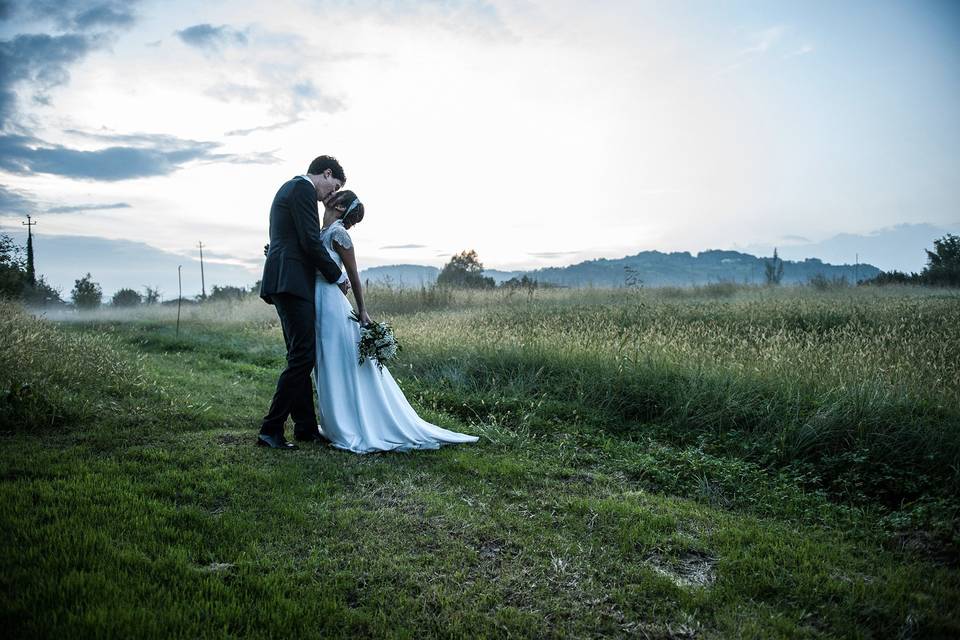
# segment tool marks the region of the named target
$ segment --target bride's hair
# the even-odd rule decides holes
[[[364,206],[353,191],[349,190],[343,190],[338,192],[337,198],[335,202],[335,206],[343,206],[345,210],[349,209],[349,213],[340,218],[345,226],[349,227],[358,223],[364,218]],[[349,208],[357,200],[356,206],[351,209]]]

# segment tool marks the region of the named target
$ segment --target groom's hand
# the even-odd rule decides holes
[[[350,285],[349,280],[345,280],[345,281],[338,284],[339,287],[345,296],[349,293],[350,289]]]

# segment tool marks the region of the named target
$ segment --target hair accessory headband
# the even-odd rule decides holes
[[[341,219],[341,220],[346,218],[355,207],[359,204],[360,204],[359,198],[355,198],[355,199],[347,209]]]

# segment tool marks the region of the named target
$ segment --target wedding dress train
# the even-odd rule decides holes
[[[445,444],[477,442],[477,437],[450,431],[429,423],[419,417],[386,367],[380,371],[370,359],[358,366],[359,325],[349,317],[353,308],[338,286],[318,276],[316,283],[317,356],[315,378],[317,384],[320,431],[336,447],[358,453],[394,450],[435,449]],[[336,221],[322,232],[321,240],[333,259],[342,267],[342,261],[332,246],[333,241],[345,248],[353,246],[350,236],[340,221]]]

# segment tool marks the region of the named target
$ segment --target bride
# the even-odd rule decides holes
[[[359,453],[394,450],[435,449],[445,444],[476,442],[479,438],[450,431],[424,421],[414,411],[386,367],[380,371],[370,359],[358,366],[359,324],[350,318],[352,307],[337,285],[329,283],[318,275],[315,286],[317,349],[315,377],[317,385],[320,431],[335,447]],[[352,191],[344,190],[326,199],[321,234],[322,243],[331,256],[349,277],[361,323],[369,323],[349,229],[364,218],[364,206]]]

